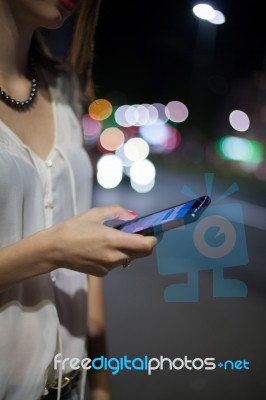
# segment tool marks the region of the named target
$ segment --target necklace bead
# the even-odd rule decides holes
[[[0,88],[0,100],[4,102],[5,104],[18,111],[23,111],[29,109],[32,105],[35,99],[37,94],[38,88],[37,74],[35,68],[35,64],[32,57],[30,57],[30,61],[29,72],[31,76],[31,89],[29,97],[25,100],[21,101],[19,101],[13,98],[6,94],[6,92]]]

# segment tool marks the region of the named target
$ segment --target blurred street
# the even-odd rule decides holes
[[[223,194],[233,182],[237,183],[239,190],[231,196],[231,200],[236,200],[243,208],[247,248],[249,260],[248,265],[224,268],[224,277],[238,279],[246,283],[248,290],[247,298],[213,297],[213,270],[199,271],[199,302],[164,302],[164,290],[168,285],[187,282],[187,272],[163,276],[159,274],[156,252],[146,259],[133,261],[128,269],[117,268],[104,278],[106,292],[107,326],[109,357],[122,357],[126,355],[130,358],[149,356],[156,357],[183,358],[186,354],[190,359],[199,358],[214,357],[217,362],[227,360],[248,360],[250,369],[228,370],[217,368],[213,371],[199,370],[190,371],[186,369],[168,371],[167,362],[164,370],[156,370],[149,376],[146,371],[122,371],[112,377],[114,400],[193,400],[214,399],[265,400],[266,396],[265,366],[264,368],[266,321],[265,317],[266,297],[265,241],[266,235],[265,201],[266,187],[261,182],[246,178],[235,177],[230,170],[227,175],[218,173],[214,176],[212,198],[214,200]],[[142,194],[135,192],[126,180],[115,189],[107,190],[95,184],[93,205],[97,206],[118,203],[142,215],[177,204],[189,199],[180,191],[185,184],[198,196],[206,192],[203,172],[196,168],[193,173],[180,168],[157,167],[156,184],[150,192]]]
[[[97,26],[93,75],[96,97],[83,117],[84,140],[92,159],[95,173],[94,206],[99,206],[118,203],[142,216],[189,200],[193,192],[195,197],[208,193],[212,199],[211,205],[220,209],[222,214],[232,209],[228,218],[242,233],[231,264],[221,268],[182,267],[182,257],[178,254],[195,253],[192,242],[179,232],[179,240],[169,242],[166,233],[151,257],[133,261],[128,269],[116,268],[105,279],[109,357],[139,357],[199,358],[213,357],[217,364],[228,360],[248,362],[250,369],[224,369],[218,367],[214,370],[169,370],[166,361],[164,370],[156,370],[149,376],[146,371],[122,371],[112,376],[113,400],[266,400],[265,358],[266,314],[266,245],[266,162],[265,158],[266,94],[266,67],[265,58],[266,40],[263,2],[234,2],[226,0],[215,2],[215,14],[225,15],[224,21],[218,24],[211,18],[196,15],[192,9],[196,2],[184,1],[136,1],[128,6],[127,2],[103,0]],[[46,31],[46,38],[52,51],[64,60],[72,32],[73,19],[58,31]],[[191,277],[196,291],[189,300],[165,302],[166,289],[175,288],[177,298],[179,288],[184,288]],[[238,297],[226,296],[220,285],[222,281],[238,284],[238,288],[247,289],[247,294]],[[214,173],[212,189],[206,187],[205,173]],[[238,223],[234,209],[243,211],[242,222]],[[230,203],[236,203],[236,208],[231,208]]]

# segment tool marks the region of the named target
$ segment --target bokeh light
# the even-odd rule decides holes
[[[237,161],[242,161],[248,163],[259,163],[263,160],[264,156],[264,148],[260,142],[254,140],[250,140],[243,138],[231,136],[225,136],[218,140],[217,145],[217,150],[219,155],[223,158],[228,160]]]
[[[218,25],[225,23],[225,17],[223,13],[217,10],[213,10],[215,11],[215,17],[207,20],[209,21],[209,22],[213,24]]]
[[[108,100],[104,99],[96,99],[89,105],[88,112],[91,118],[95,119],[96,120],[104,120],[108,118],[112,113],[112,105]]]
[[[166,124],[158,126],[154,125],[150,125],[142,126],[139,129],[140,136],[150,144],[150,145],[155,146],[161,146],[167,141],[168,137],[168,132],[166,128]]]
[[[113,127],[109,127],[111,128],[107,128],[101,133],[100,138],[100,143],[103,148],[109,151],[114,151],[116,150],[123,145],[125,138],[124,139],[124,134],[119,128]]]
[[[86,145],[91,146],[95,145],[100,134],[102,130],[102,126],[101,122],[93,119],[87,114],[82,116],[82,122],[84,138],[84,141]]]
[[[168,119],[174,122],[182,122],[186,120],[188,116],[189,113],[187,108],[185,104],[179,101],[172,101],[168,103],[165,108],[165,113]]]
[[[168,137],[165,143],[162,144],[162,146],[163,152],[167,153],[171,152],[181,144],[181,134],[177,129],[172,126],[168,124],[165,125],[165,126],[168,132]]]
[[[199,4],[194,6],[193,8],[193,12],[198,18],[206,20],[211,20],[215,18],[215,11],[212,6],[211,6],[208,4],[202,3],[204,4]]]
[[[123,177],[123,166],[121,161],[116,155],[112,154],[108,154],[100,157],[97,163],[97,181],[103,188],[110,189],[114,188],[119,185]]]
[[[138,192],[143,193],[147,192],[151,190],[155,183],[156,170],[154,165],[150,160],[146,159],[145,160],[141,160],[136,162],[131,166],[130,171],[130,181],[132,188]]]
[[[101,122],[93,119],[87,114],[85,116],[84,114],[82,118],[83,132],[85,136],[95,136],[99,135],[102,129],[102,125]]]
[[[231,112],[229,116],[229,121],[232,127],[236,130],[242,132],[247,131],[250,125],[250,121],[248,115],[244,112],[239,110],[235,110]]]
[[[165,112],[165,105],[164,105],[160,103],[153,103],[152,106],[156,109],[158,114],[157,117],[156,122],[155,120],[154,124],[159,125],[165,124],[168,120],[168,119]]]
[[[176,148],[180,145],[181,141],[181,135],[179,131],[174,127],[168,124],[161,125],[155,125],[141,126],[139,129],[139,133],[141,137],[149,143],[150,147],[150,151],[154,153],[168,153]]]
[[[125,111],[125,118],[130,127],[137,124],[138,117],[138,113],[136,107],[133,105],[130,106],[129,105]]]
[[[138,137],[130,139],[129,139],[126,143],[124,147],[124,152],[127,158],[132,161],[137,161],[145,159],[149,154],[149,146],[147,142],[143,139]]]
[[[119,107],[118,107],[115,112],[114,114],[115,120],[116,121],[118,125],[125,127],[129,127],[130,125],[127,121],[125,117],[125,113],[129,105],[123,105]]]
[[[120,106],[115,110],[114,114],[114,118],[117,124],[124,127],[150,125],[161,125],[167,122],[168,118],[165,112],[165,105],[158,103],[152,104],[144,104],[124,105]]]
[[[138,126],[144,125],[148,123],[149,123],[149,113],[148,106],[143,104],[144,105],[136,105],[135,107],[137,115],[137,121],[136,125],[140,125]]]

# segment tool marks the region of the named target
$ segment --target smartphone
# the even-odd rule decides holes
[[[156,235],[168,230],[176,228],[187,224],[196,221],[211,202],[210,196],[204,195],[194,199],[174,206],[136,219],[114,226],[114,228],[118,229],[124,232],[141,234],[146,236],[149,235]]]

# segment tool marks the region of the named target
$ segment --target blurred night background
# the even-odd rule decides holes
[[[197,3],[192,1],[160,0],[137,0],[133,2],[102,0],[96,36],[95,57],[93,73],[96,90],[96,101],[92,103],[83,119],[85,142],[95,168],[93,206],[118,203],[142,215],[188,200],[186,186],[197,195],[206,194],[205,173],[214,174],[211,196],[214,201],[233,185],[232,191],[226,201],[236,202],[243,210],[246,241],[243,245],[248,253],[249,262],[224,268],[224,277],[245,282],[248,291],[246,296],[214,296],[214,271],[202,268],[199,272],[198,300],[168,302],[163,298],[166,287],[173,284],[187,282],[189,272],[161,275],[156,252],[146,259],[134,261],[128,270],[116,269],[105,278],[107,318],[107,333],[109,353],[111,357],[142,357],[147,354],[151,357],[215,357],[217,361],[229,359],[250,361],[250,370],[176,371],[157,371],[150,376],[140,371],[123,371],[112,377],[114,400],[203,400],[207,399],[266,400],[265,340],[266,334],[266,273],[265,269],[266,189],[265,131],[266,127],[266,31],[264,3],[257,1],[238,1],[221,0],[207,3],[226,17],[224,23],[218,24],[198,18],[192,10]],[[71,32],[71,19],[60,31],[47,33],[47,38],[59,53],[64,51],[65,40]]]

